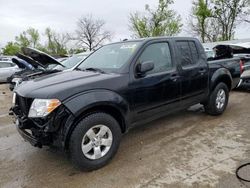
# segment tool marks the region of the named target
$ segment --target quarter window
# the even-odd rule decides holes
[[[154,69],[151,71],[147,73],[150,74],[158,73],[170,70],[173,67],[171,57],[170,49],[168,43],[164,42],[160,43],[155,43],[148,46],[146,48],[141,55],[139,59],[139,63],[145,62],[148,61],[152,61],[154,64]]]

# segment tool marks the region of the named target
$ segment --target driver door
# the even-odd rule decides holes
[[[144,120],[151,117],[166,113],[169,109],[178,104],[180,97],[180,82],[178,72],[175,66],[175,64],[171,55],[170,44],[166,41],[159,42],[154,42],[147,45],[142,52],[136,62],[137,64],[150,61],[154,63],[154,69],[148,72],[142,77],[138,77],[135,71],[135,78],[130,84],[131,93],[133,101],[133,116],[132,121],[139,121]]]

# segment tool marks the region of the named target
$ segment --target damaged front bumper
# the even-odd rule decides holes
[[[18,125],[17,124],[17,129],[19,133],[24,139],[25,140],[29,142],[29,143],[35,147],[37,147],[41,148],[42,146],[43,145],[44,145],[42,141],[43,139],[44,138],[39,138],[32,136],[33,135],[24,129],[20,129]]]
[[[16,125],[16,127],[20,135],[33,146],[41,148],[42,146],[57,145],[58,145],[60,138],[59,134],[61,125],[63,125],[67,118],[69,114],[68,114],[67,110],[63,107],[62,107],[58,109],[47,117],[45,118],[30,118],[25,115],[18,106],[15,106],[10,109],[10,115],[14,116],[14,121]]]

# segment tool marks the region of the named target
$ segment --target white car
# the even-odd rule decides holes
[[[70,57],[66,60],[61,63],[61,64],[65,66],[63,67],[59,65],[57,65],[57,66],[53,68],[55,69],[60,70],[66,70],[71,71],[69,70],[74,70],[74,68],[78,66],[79,62],[80,63],[92,53],[93,52],[85,52],[81,53],[75,54]]]
[[[7,82],[7,78],[14,74],[15,73],[21,70],[17,65],[12,62],[8,61],[0,61],[0,83],[4,83]]]

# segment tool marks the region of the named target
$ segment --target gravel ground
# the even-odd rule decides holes
[[[61,152],[54,149],[45,148],[41,149],[35,148],[25,141],[20,137],[10,119],[5,116],[11,103],[11,94],[8,92],[7,87],[2,85],[0,91],[0,187],[103,187],[200,187],[225,187],[223,188],[233,187],[237,188],[250,186],[250,184],[239,182],[235,176],[235,171],[237,167],[245,162],[250,162],[250,97],[250,93],[238,92],[232,92],[227,110],[222,116],[214,117],[205,114],[200,106],[195,106],[188,110],[177,113],[132,130],[123,137],[120,148],[117,154],[110,164],[99,170],[88,173],[79,171],[73,168],[67,157]],[[250,178],[249,170],[243,170],[243,175]]]

